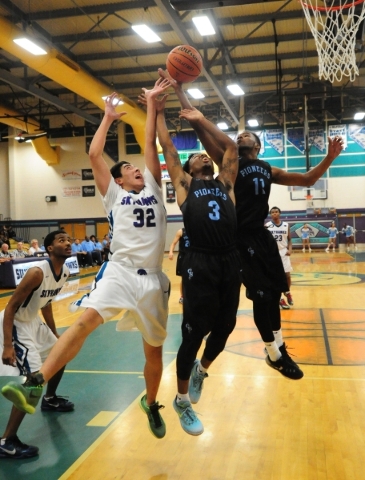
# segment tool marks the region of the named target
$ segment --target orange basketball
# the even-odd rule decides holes
[[[192,82],[198,78],[202,70],[203,64],[201,56],[196,49],[188,45],[181,45],[174,48],[168,55],[166,63],[167,70],[173,79],[181,83],[185,83]]]

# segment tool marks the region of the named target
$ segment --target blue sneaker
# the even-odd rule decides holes
[[[199,360],[195,360],[194,363],[189,381],[189,393],[190,399],[192,404],[196,404],[199,400],[202,392],[204,379],[208,377],[208,373],[201,373],[197,371],[197,365],[199,364]]]
[[[179,417],[180,423],[184,431],[189,434],[195,436],[202,434],[204,430],[203,424],[201,422],[197,417],[192,407],[190,402],[181,402],[177,403],[176,397],[173,402],[173,406]]]

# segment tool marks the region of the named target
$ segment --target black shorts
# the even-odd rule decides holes
[[[176,275],[178,276],[182,276],[181,270],[182,268],[182,264],[185,253],[186,252],[179,252],[178,255],[176,265]]]
[[[241,285],[242,281],[240,269],[240,259],[237,251],[215,255],[190,251],[185,253],[182,268],[183,294],[184,298],[183,309],[183,325],[188,324],[194,331],[199,331],[202,337],[217,328],[223,334],[230,334],[235,327]]]
[[[238,247],[241,259],[243,284],[245,285],[247,298],[257,301],[267,302],[273,299],[272,293],[284,292],[288,292],[288,283],[279,252],[277,244],[270,231],[263,227],[249,231],[239,237]]]

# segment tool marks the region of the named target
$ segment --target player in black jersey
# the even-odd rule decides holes
[[[178,414],[182,428],[191,435],[200,435],[204,429],[202,424],[195,414],[191,404],[199,401],[204,379],[208,376],[207,369],[224,348],[228,337],[235,327],[241,282],[239,254],[236,248],[236,217],[233,188],[237,173],[238,159],[237,147],[232,140],[208,120],[197,110],[192,107],[181,111],[180,116],[190,122],[204,145],[205,135],[212,135],[220,146],[221,156],[215,158],[219,171],[218,178],[213,178],[214,170],[212,160],[205,154],[193,154],[183,168],[166,126],[163,106],[164,102],[157,101],[157,130],[169,173],[177,195],[177,201],[183,213],[184,224],[190,243],[182,263],[183,290],[184,294],[182,333],[182,342],[177,355],[177,377],[178,393],[172,405]],[[203,355],[201,361],[195,359],[205,335],[208,335]]]
[[[173,240],[170,246],[169,253],[169,257],[168,255],[169,260],[173,260],[173,254],[175,246],[179,243],[179,250],[176,265],[176,275],[181,277],[182,275],[181,269],[184,255],[189,247],[190,243],[184,227],[177,231]],[[180,287],[180,294],[179,303],[183,303],[182,279],[181,278]]]
[[[286,277],[275,240],[269,231],[264,228],[264,221],[268,213],[268,201],[272,183],[290,186],[309,186],[314,184],[325,172],[340,153],[343,147],[343,141],[340,137],[329,138],[328,154],[318,165],[304,174],[287,172],[257,158],[261,147],[260,139],[253,132],[244,132],[237,137],[237,143],[239,150],[239,171],[235,185],[236,204],[238,225],[238,246],[242,262],[243,282],[246,287],[246,296],[253,301],[254,320],[266,347],[267,355],[266,360],[267,364],[289,378],[296,379],[301,379],[304,374],[288,355],[281,331],[281,321],[279,303],[281,292],[288,290]]]
[[[324,174],[343,149],[343,140],[339,137],[329,138],[328,152],[325,158],[316,166],[304,174],[290,172],[274,167],[268,163],[257,158],[261,147],[260,139],[252,132],[246,131],[238,135],[237,142],[239,153],[239,169],[235,186],[236,206],[238,226],[238,247],[241,258],[243,283],[246,288],[246,296],[253,301],[254,321],[265,344],[267,364],[285,376],[292,379],[299,379],[303,377],[303,373],[287,352],[281,329],[281,321],[279,303],[281,292],[289,290],[286,277],[276,243],[272,235],[264,226],[264,222],[268,214],[269,207],[268,202],[272,183],[290,186],[311,186]],[[215,142],[215,138],[211,137],[204,145],[207,150],[208,154],[219,152],[219,145]]]

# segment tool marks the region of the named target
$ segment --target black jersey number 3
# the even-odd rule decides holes
[[[135,227],[140,228],[144,226],[146,224],[147,227],[155,227],[156,225],[157,224],[153,221],[155,218],[155,214],[153,208],[148,208],[145,212],[143,209],[135,208],[133,212],[136,216],[136,220],[133,224]]]

